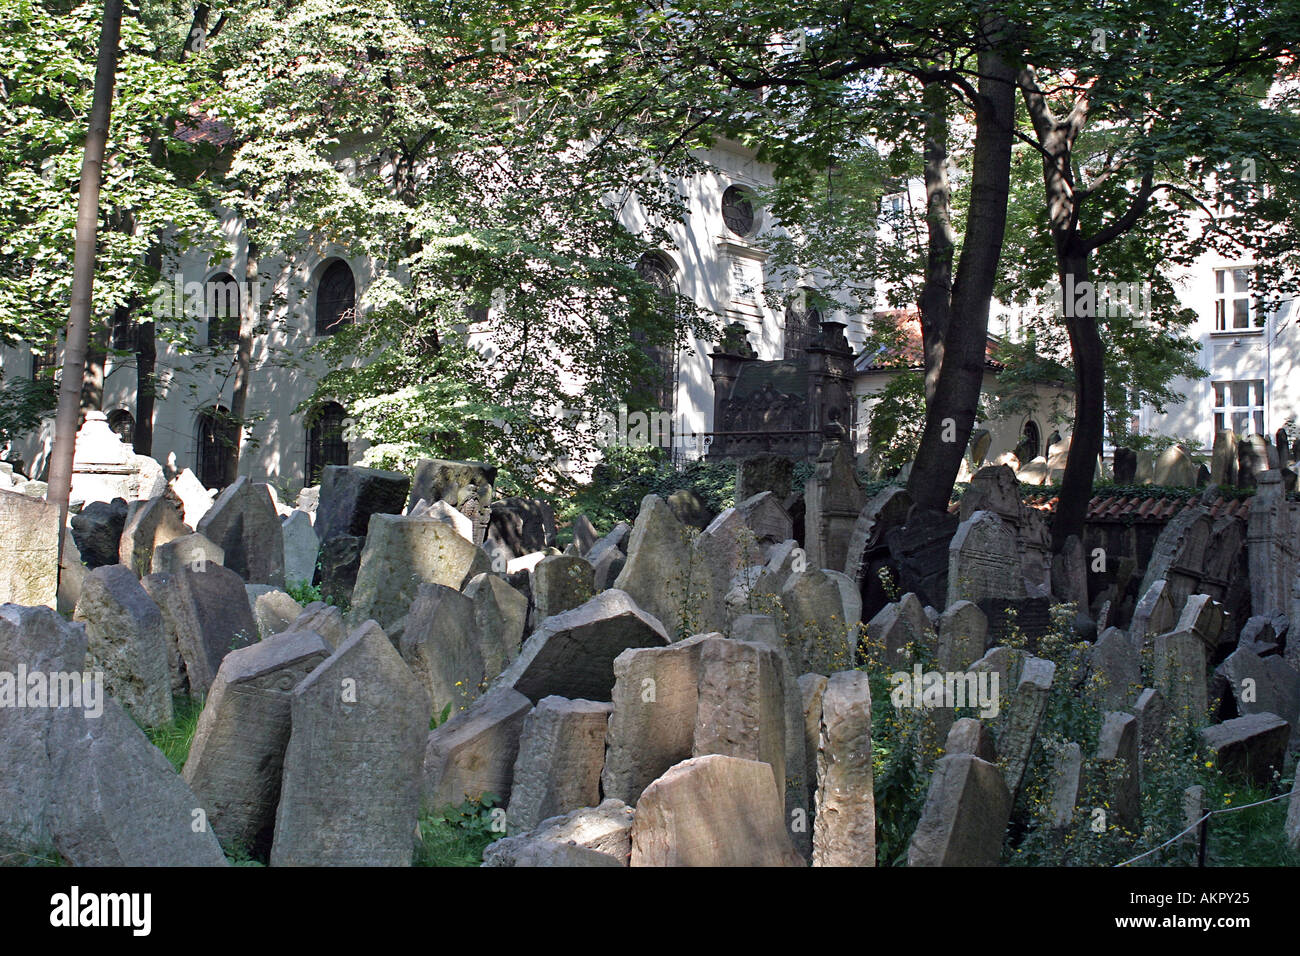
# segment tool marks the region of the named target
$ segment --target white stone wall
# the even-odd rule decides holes
[[[302,485],[307,460],[305,414],[295,408],[311,395],[323,369],[305,354],[314,341],[314,294],[324,263],[335,256],[346,260],[355,274],[360,321],[364,321],[364,293],[376,274],[373,264],[338,247],[309,247],[289,261],[267,258],[260,262],[263,303],[273,303],[268,311],[270,332],[254,339],[248,416],[258,419],[247,431],[239,471],[294,491]],[[685,220],[669,227],[676,247],[662,250],[674,263],[679,290],[726,321],[743,321],[760,359],[782,357],[784,313],[769,307],[760,290],[771,278],[755,237],[777,226],[760,211],[756,236],[744,239],[729,232],[723,220],[720,197],[730,184],[761,188],[772,183],[771,169],[738,143],[722,143],[702,155],[716,170],[683,183],[692,210]],[[228,366],[197,369],[195,360],[178,353],[159,336],[157,368],[162,375],[154,422],[154,458],[177,469],[197,467],[197,427],[199,410],[217,403],[229,407],[233,385],[233,348]],[[709,372],[712,344],[692,335],[680,358],[677,395],[677,429],[684,431],[712,431],[713,391]],[[210,265],[206,255],[195,251],[163,271],[183,282],[203,282],[221,271],[243,281],[246,246],[232,217],[224,225],[228,252]],[[136,373],[133,356],[106,364],[103,407],[106,414],[120,408],[135,414]],[[38,475],[44,467],[53,431],[48,427],[18,443],[15,450]],[[30,355],[23,349],[0,350],[0,365],[8,376],[30,374]],[[643,212],[631,205],[622,218],[633,230],[644,224]],[[298,356],[301,368],[285,368],[270,359],[281,352]],[[849,335],[856,349],[862,344],[861,323],[851,323]],[[354,442],[350,450],[355,461],[364,449]],[[757,291],[747,294],[743,284],[751,283]]]
[[[1212,448],[1214,437],[1214,382],[1263,380],[1264,384],[1264,433],[1271,437],[1291,419],[1300,420],[1300,304],[1290,300],[1266,315],[1262,329],[1215,331],[1215,269],[1254,266],[1253,260],[1231,260],[1208,254],[1181,275],[1176,287],[1180,303],[1196,311],[1197,321],[1188,332],[1202,346],[1196,361],[1210,374],[1199,381],[1179,378],[1173,386],[1185,395],[1185,401],[1161,413],[1145,407],[1138,416],[1141,430],[1145,433],[1194,438],[1205,452]]]

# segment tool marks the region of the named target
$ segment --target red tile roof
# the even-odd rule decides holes
[[[924,350],[919,313],[914,310],[890,310],[876,312],[876,317],[892,317],[905,336],[905,341],[901,348],[872,352],[864,351],[855,361],[855,370],[859,372],[913,370],[924,370]],[[998,372],[1006,366],[992,357],[999,341],[991,335],[987,339],[985,361],[986,367]]]
[[[1087,520],[1120,521],[1127,520],[1164,523],[1185,509],[1200,503],[1200,497],[1169,497],[1158,491],[1148,494],[1106,490],[1090,499]],[[1231,498],[1219,497],[1209,504],[1211,518],[1229,516],[1247,519],[1252,498]],[[1028,492],[1024,498],[1026,504],[1046,513],[1054,513],[1058,497],[1054,494]]]

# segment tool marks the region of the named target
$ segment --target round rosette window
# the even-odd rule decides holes
[[[730,231],[741,237],[749,237],[755,232],[756,216],[754,196],[747,189],[737,186],[730,186],[724,191],[722,199],[722,211],[725,224]]]

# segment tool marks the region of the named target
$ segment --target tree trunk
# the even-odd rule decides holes
[[[108,340],[111,336],[111,330],[99,325],[92,336],[88,334],[86,362],[83,378],[81,401],[81,411],[103,411],[104,370],[107,357]]]
[[[257,244],[251,239],[251,232],[255,224],[250,222],[245,224],[248,235],[244,283],[240,293],[240,328],[230,410],[232,448],[226,460],[226,484],[233,483],[238,476],[250,381],[252,340],[258,319],[258,296],[254,293],[259,287],[258,273],[259,269]]]
[[[136,419],[133,446],[136,454],[148,456],[153,455],[153,433],[156,387],[156,330],[154,321],[138,321],[136,328],[135,345],[136,367]],[[162,256],[160,247],[156,238],[146,253],[146,265],[156,274],[160,274]]]
[[[1082,541],[1096,465],[1104,441],[1104,351],[1098,328],[1093,297],[1086,297],[1077,309],[1071,301],[1073,290],[1089,280],[1088,253],[1076,235],[1058,251],[1058,266],[1062,288],[1062,300],[1073,359],[1076,389],[1075,416],[1066,469],[1058,497],[1052,528],[1052,549],[1059,553],[1069,535],[1077,535]]]
[[[950,322],[952,299],[952,269],[955,241],[951,217],[951,191],[947,172],[948,144],[947,88],[936,82],[930,82],[923,88],[923,100],[926,110],[926,131],[924,149],[924,176],[928,241],[926,275],[920,298],[920,308],[925,367],[925,393],[927,406],[932,403],[944,354],[944,341]]]
[[[95,267],[100,187],[109,126],[119,43],[123,0],[106,0],[98,53],[91,113],[84,151],[78,199],[73,276],[55,426],[55,438],[51,456],[47,500],[59,507],[60,529],[66,524],[87,349]],[[63,536],[61,532],[59,549],[61,558]]]
[[[156,324],[152,321],[138,321],[136,328],[135,344],[136,366],[136,419],[133,447],[136,454],[152,456],[156,389]],[[191,29],[183,40],[177,61],[184,61],[190,52],[201,49],[209,37],[207,26],[209,5],[200,3],[195,7]],[[161,274],[162,257],[161,237],[155,236],[146,254],[146,264],[156,276]],[[151,161],[160,167],[165,163],[164,130],[157,129],[150,144]],[[165,55],[161,49],[159,55]]]
[[[967,229],[953,290],[952,314],[933,400],[929,403],[922,440],[907,485],[915,508],[945,513],[975,419],[984,376],[989,312],[1005,231],[1009,188],[1015,105],[1015,72],[993,48],[979,53],[978,105]]]

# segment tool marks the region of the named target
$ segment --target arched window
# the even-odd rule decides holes
[[[109,345],[112,349],[124,352],[134,351],[136,344],[136,328],[131,317],[131,309],[125,306],[120,306],[115,309],[110,321]]]
[[[675,344],[644,346],[644,351],[654,364],[655,370],[651,375],[650,380],[643,383],[636,397],[643,400],[648,399],[657,409],[671,413],[675,412],[677,360],[676,345]],[[665,254],[653,252],[642,256],[636,267],[638,274],[656,289],[659,295],[661,314],[667,317],[674,336],[676,331],[672,316],[677,288],[675,264]],[[644,335],[636,335],[637,339],[644,342]]]
[[[109,427],[119,438],[122,442],[133,446],[135,422],[133,415],[125,409],[117,409],[108,413],[107,418],[107,423]]]
[[[355,322],[355,280],[351,268],[341,259],[333,259],[327,265],[321,275],[316,293],[315,316],[316,335],[333,335],[341,326]]]
[[[318,484],[324,467],[331,465],[349,465],[348,446],[342,434],[347,411],[337,402],[327,402],[313,410],[308,418],[306,480],[308,486]]]
[[[1022,463],[1028,463],[1042,454],[1041,445],[1041,435],[1038,427],[1032,419],[1026,421],[1021,441],[1016,450],[1017,456]]]
[[[822,317],[821,311],[815,303],[815,297],[811,290],[800,288],[787,306],[785,317],[784,358],[792,359],[802,354],[811,343],[819,330]]]
[[[239,285],[229,273],[222,272],[211,277],[205,284],[204,308],[208,323],[208,345],[223,348],[237,347],[239,339],[241,306]]]
[[[729,230],[739,236],[747,238],[755,232],[756,215],[752,193],[743,187],[732,185],[723,192],[721,207],[725,224]]]
[[[230,418],[228,409],[221,406],[204,408],[197,417],[197,476],[206,488],[223,488],[227,484],[226,473],[232,454],[237,433],[235,424]]]

